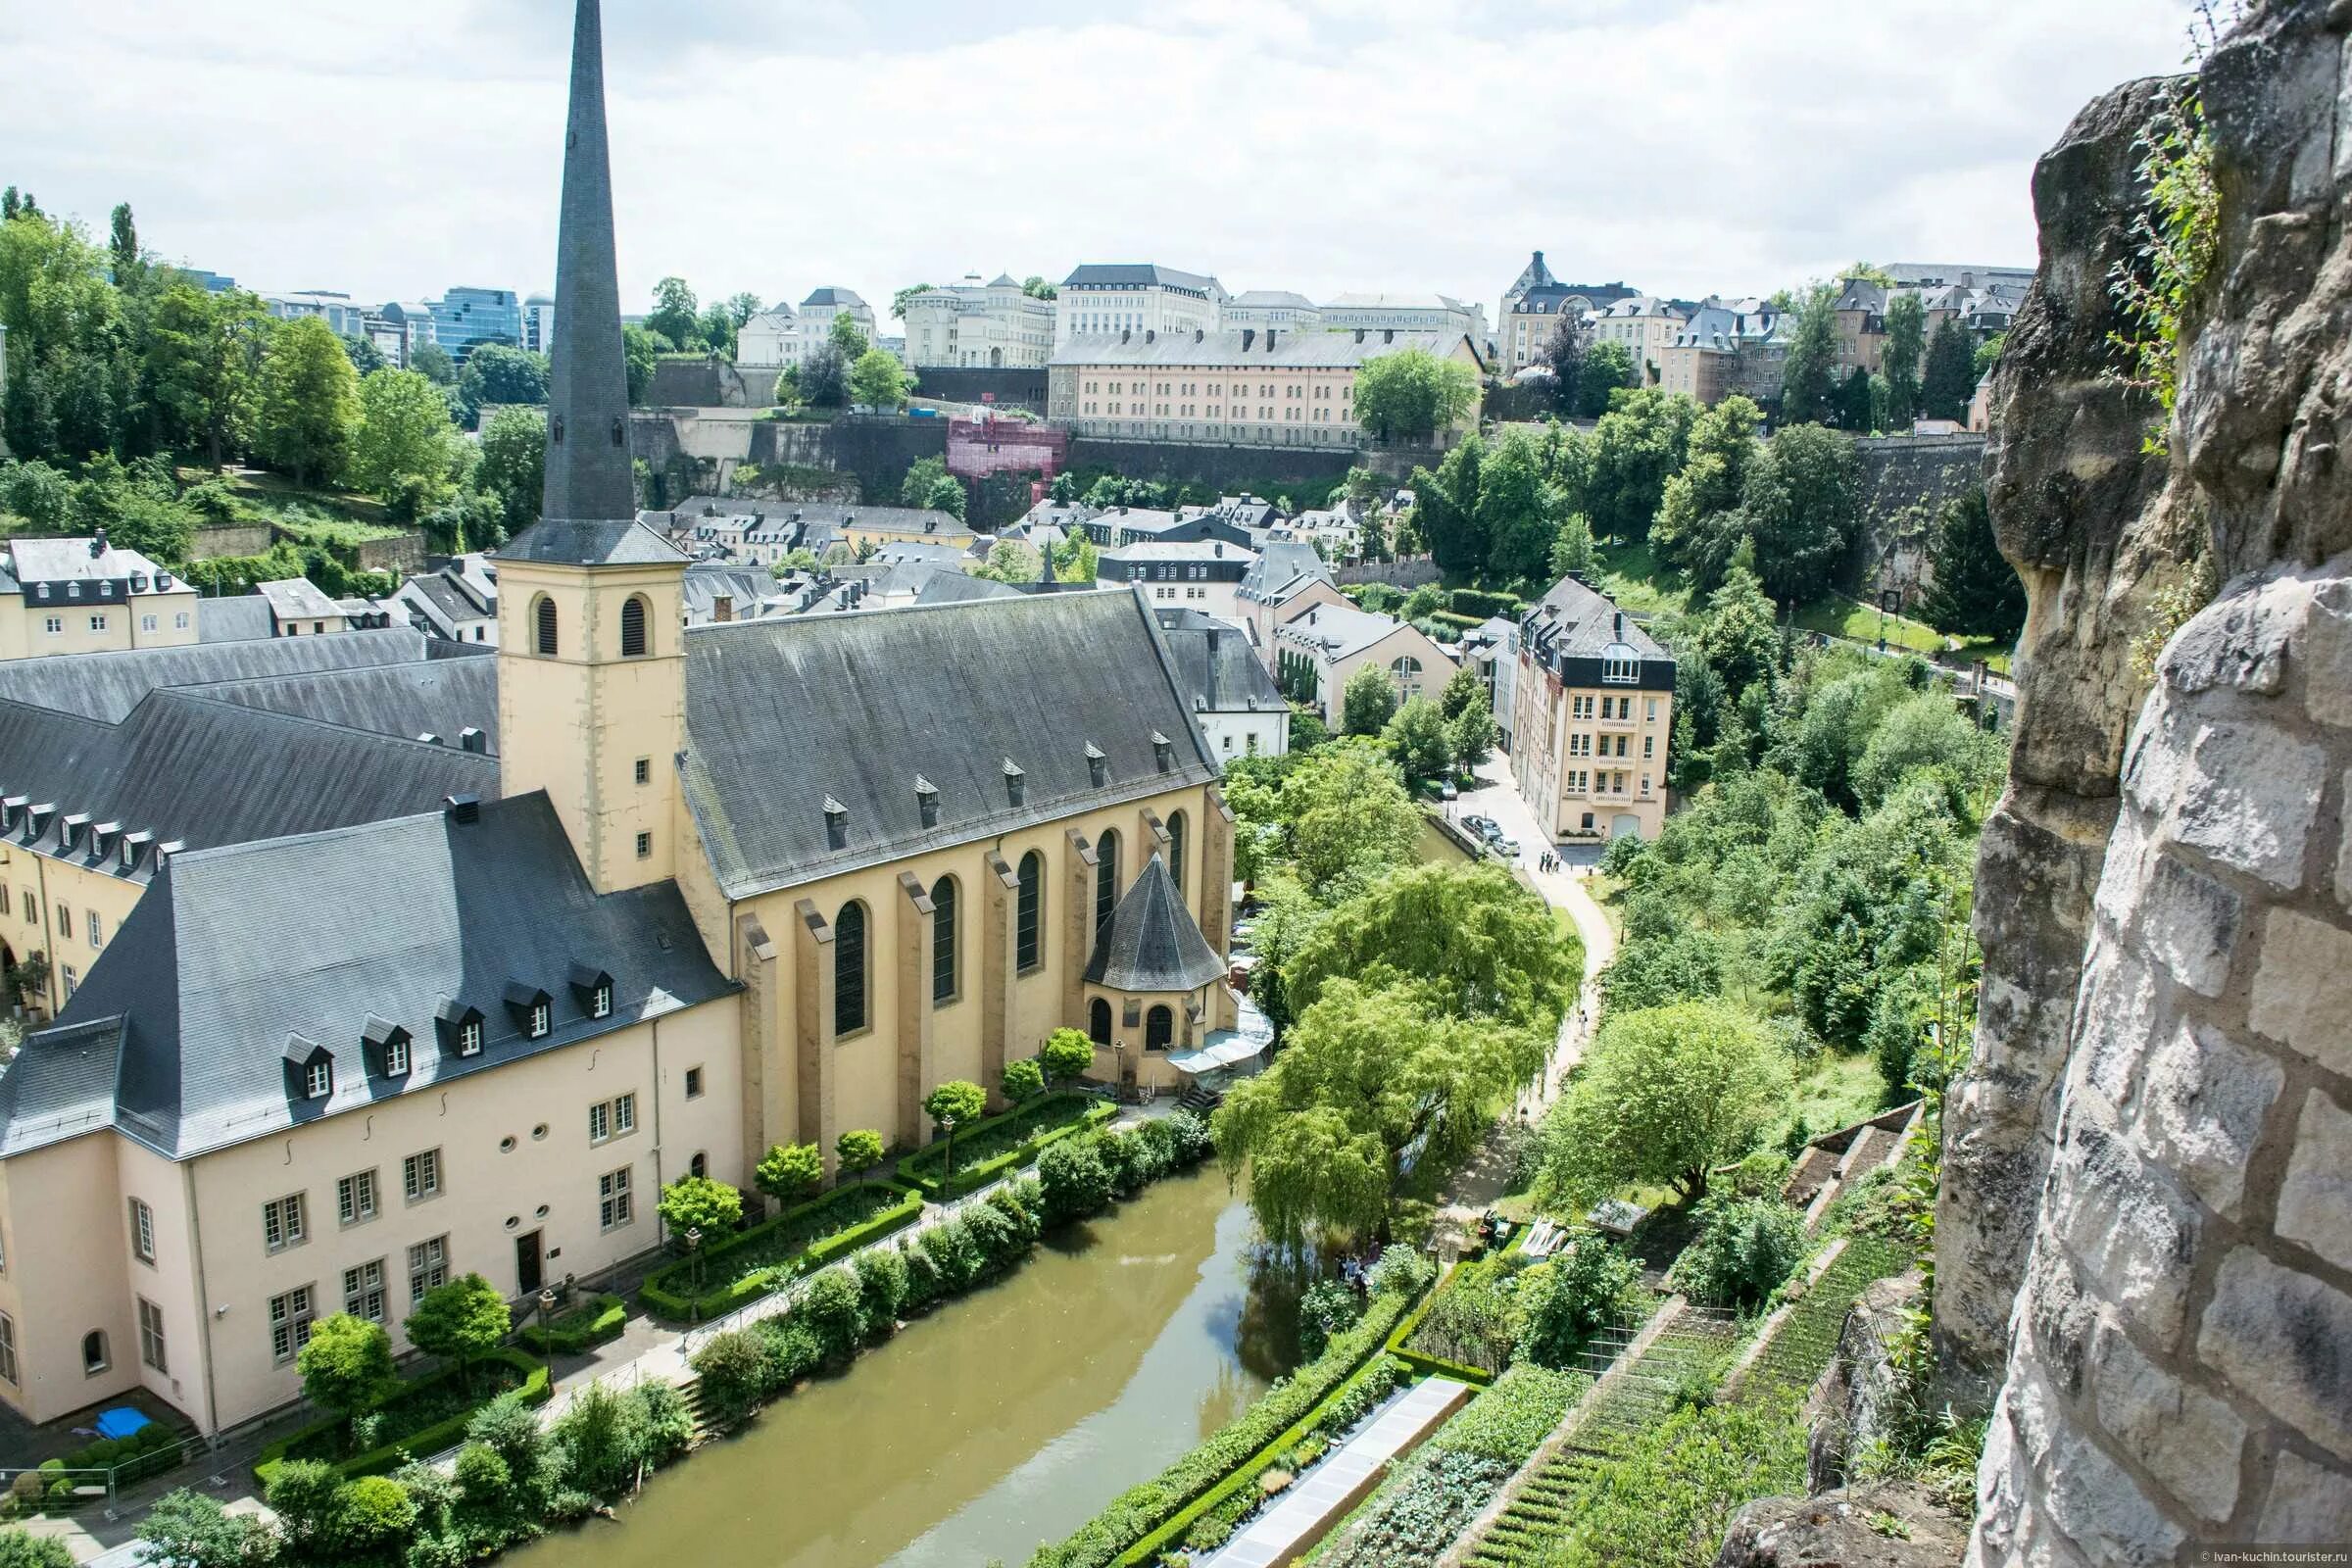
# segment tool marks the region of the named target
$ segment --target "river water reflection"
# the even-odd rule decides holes
[[[1296,1319],[1285,1277],[1253,1270],[1254,1222],[1215,1169],[1160,1182],[1098,1225],[1056,1236],[1011,1279],[949,1304],[862,1357],[845,1377],[818,1381],[769,1407],[743,1436],[706,1447],[652,1483],[616,1525],[597,1522],[511,1555],[512,1568],[667,1568],[688,1561],[741,1568],[976,1568],[995,1556],[1017,1568],[1040,1540],[1057,1538],[1230,1420],[1290,1365]]]

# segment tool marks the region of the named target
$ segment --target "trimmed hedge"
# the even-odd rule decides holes
[[[1220,1432],[1168,1466],[1157,1477],[1129,1490],[1062,1543],[1039,1547],[1028,1568],[1098,1568],[1148,1561],[1147,1548],[1155,1552],[1214,1502],[1205,1496],[1255,1458],[1277,1454],[1305,1430],[1319,1407],[1364,1368],[1404,1316],[1410,1303],[1398,1296],[1376,1299],[1356,1325],[1334,1338],[1321,1357],[1270,1391]]]
[[[701,1252],[704,1269],[752,1249],[782,1247],[782,1255],[696,1296],[688,1294],[695,1259],[685,1257],[655,1272],[639,1288],[638,1300],[649,1310],[671,1321],[700,1321],[725,1313],[761,1297],[846,1252],[910,1224],[920,1212],[924,1199],[899,1183],[885,1181],[847,1185],[754,1226]],[[826,1209],[869,1201],[878,1195],[898,1195],[898,1201],[839,1228],[825,1229],[822,1223]],[[809,1238],[796,1250],[788,1245],[793,1236],[804,1233]]]
[[[901,1160],[897,1178],[934,1199],[950,1198],[981,1188],[1008,1171],[1032,1163],[1044,1150],[1057,1140],[1105,1123],[1116,1116],[1118,1107],[1085,1095],[1065,1092],[1052,1094],[960,1130],[956,1141],[959,1153],[972,1138],[1000,1144],[1010,1134],[1040,1129],[985,1160],[962,1164],[952,1176],[945,1170],[946,1149],[943,1139]]]
[[[557,1353],[577,1354],[618,1337],[625,1327],[627,1308],[621,1297],[607,1294],[594,1297],[583,1304],[554,1318],[543,1327],[535,1323],[522,1329],[517,1337],[523,1345],[542,1354]]]
[[[458,1445],[475,1413],[504,1391],[489,1393],[458,1414],[412,1433],[396,1442],[333,1462],[333,1468],[346,1479],[388,1473],[412,1459],[427,1457]],[[501,1362],[524,1375],[518,1391],[525,1405],[543,1404],[551,1396],[549,1367],[521,1350],[500,1349],[475,1360],[474,1367]],[[343,1426],[339,1417],[301,1430],[264,1448],[252,1471],[265,1492],[290,1450]],[[450,1365],[418,1379],[405,1380],[375,1409],[438,1382],[459,1379],[459,1368]]]
[[[1447,609],[1457,614],[1471,616],[1480,621],[1498,615],[1516,615],[1524,604],[1519,596],[1507,592],[1458,588],[1448,592]]]

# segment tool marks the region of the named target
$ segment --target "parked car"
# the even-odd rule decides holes
[[[1482,818],[1478,832],[1489,844],[1497,844],[1505,838],[1504,830],[1498,822],[1492,819]]]
[[[1520,846],[1516,841],[1505,837],[1499,837],[1492,841],[1492,847],[1506,859],[1514,860],[1520,856]]]
[[[1450,802],[1458,800],[1459,792],[1454,784],[1448,781],[1439,783],[1439,796],[1442,801]]]

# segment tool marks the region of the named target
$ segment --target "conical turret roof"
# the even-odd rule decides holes
[[[1190,913],[1163,859],[1155,853],[1124,895],[1100,932],[1085,977],[1090,982],[1132,994],[1195,991],[1224,976],[1225,967]]]

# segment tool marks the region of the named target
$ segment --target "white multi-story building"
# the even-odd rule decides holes
[[[799,319],[789,304],[779,303],[771,309],[753,316],[738,330],[736,363],[739,368],[781,368],[799,364],[803,354]]]
[[[804,356],[828,339],[836,316],[846,316],[852,319],[870,345],[878,340],[876,318],[870,307],[853,290],[836,286],[814,288],[802,305],[798,317]]]
[[[1482,305],[1469,304],[1441,294],[1343,293],[1320,308],[1321,324],[1327,329],[1346,330],[1439,332],[1468,337],[1484,351],[1493,336]]]
[[[1303,295],[1284,290],[1250,290],[1226,300],[1222,313],[1224,324],[1228,330],[1246,327],[1305,330],[1323,325],[1321,310]]]
[[[1625,347],[1641,376],[1640,385],[1656,385],[1660,380],[1664,350],[1676,340],[1691,313],[1659,297],[1642,295],[1616,301],[1593,311],[1586,318],[1592,343],[1613,342]]]
[[[323,290],[308,290],[263,296],[264,306],[270,316],[282,319],[316,317],[323,320],[337,335],[355,337],[366,335],[368,309],[356,303],[347,293]]]
[[[913,368],[1033,368],[1046,365],[1054,345],[1055,302],[1030,296],[1006,273],[983,284],[975,272],[955,285],[930,288],[908,300],[905,310],[906,360]]]
[[[1066,339],[1049,364],[1048,416],[1053,422],[1079,434],[1159,440],[1202,440],[1244,444],[1356,446],[1364,433],[1356,418],[1353,396],[1356,374],[1365,363],[1381,355],[1414,348],[1483,370],[1477,351],[1467,337],[1399,332],[1162,331],[1147,328]]]
[[[527,351],[544,354],[550,352],[554,337],[555,302],[551,295],[540,293],[529,296],[522,305],[520,322],[520,346]]]
[[[1153,332],[1162,336],[1221,331],[1228,295],[1214,276],[1190,273],[1151,264],[1088,264],[1075,269],[1059,286],[1055,331],[1057,348],[1076,337]]]

